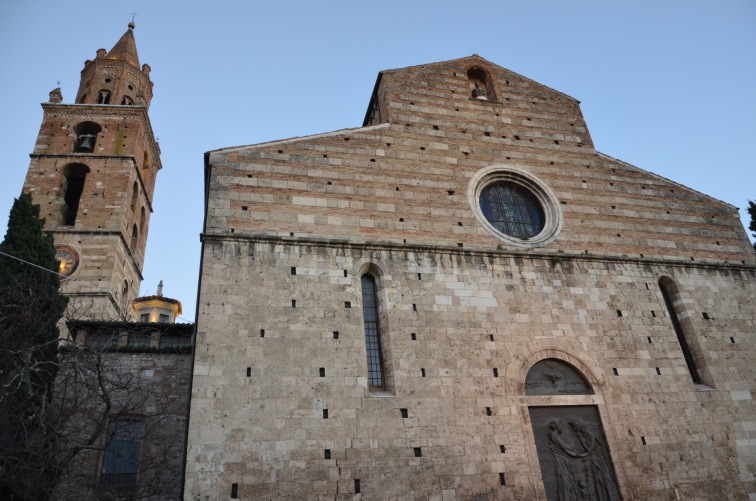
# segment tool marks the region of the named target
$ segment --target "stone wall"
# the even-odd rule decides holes
[[[66,475],[56,487],[56,499],[145,499],[153,501],[178,499],[180,495],[190,378],[191,355],[187,353],[102,352],[102,365],[99,370],[104,379],[104,393],[94,377],[93,364],[88,363],[81,367],[91,369],[82,373],[90,376],[86,379],[64,383],[59,380],[71,376],[66,372],[61,373],[58,383],[58,398],[80,399],[80,403],[66,422],[65,444],[62,450],[87,443],[99,427],[104,426],[99,436],[75,457]],[[112,424],[117,419],[137,420],[143,424],[135,488],[131,489],[117,489],[101,481],[102,463]],[[110,400],[110,407],[106,410],[106,398]]]
[[[380,73],[364,127],[207,153],[206,157],[207,201],[187,460],[186,499],[353,499],[357,489],[361,499],[545,499],[541,472],[529,407],[580,408],[597,415],[619,489],[625,499],[756,498],[756,410],[753,403],[756,351],[753,338],[755,257],[735,207],[595,151],[577,100],[474,56],[469,58]],[[488,176],[501,174],[537,194],[545,214],[544,235],[519,239],[496,232],[480,214],[479,193]],[[524,382],[530,367],[545,358],[570,364],[589,381],[593,394],[526,396]],[[385,388],[368,388],[360,277],[367,272],[376,278]],[[663,278],[675,288],[671,303],[696,366],[688,368],[659,285]],[[471,97],[469,71],[480,77],[488,92],[486,101]]]
[[[753,366],[754,271],[585,257],[518,256],[503,252],[475,253],[461,251],[223,239],[208,239],[205,248],[188,458],[187,499],[227,499],[235,482],[241,499],[351,499],[358,478],[363,499],[532,499],[543,492],[528,411],[530,405],[594,404],[599,408],[623,496],[629,499],[670,499],[677,490],[682,500],[728,493],[733,500],[755,490],[756,459],[752,445],[756,414],[751,392],[756,373]],[[376,275],[385,322],[381,325],[388,385],[381,393],[368,389],[359,277],[368,268]],[[706,354],[713,388],[696,388],[692,382],[657,284],[664,275],[677,282],[695,337]],[[542,358],[558,358],[573,364],[590,380],[596,396],[525,397],[522,384],[529,367]]]

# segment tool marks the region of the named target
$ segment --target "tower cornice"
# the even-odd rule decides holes
[[[111,105],[79,104],[70,104],[42,103],[45,118],[52,117],[80,117],[90,119],[94,118],[115,119],[127,117],[139,120],[144,127],[146,137],[149,139],[148,145],[150,157],[153,159],[157,170],[162,169],[159,146],[155,137],[151,124],[147,108],[143,106]]]

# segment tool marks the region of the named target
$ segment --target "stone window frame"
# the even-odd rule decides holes
[[[395,396],[395,389],[392,359],[393,353],[390,340],[389,298],[391,291],[391,276],[385,272],[382,266],[373,261],[364,261],[358,265],[356,276],[359,280],[360,314],[360,321],[363,326],[362,333],[364,337],[364,325],[361,284],[363,275],[373,276],[375,288],[375,296],[378,321],[382,375],[383,387],[369,385],[367,358],[367,346],[365,345],[364,385],[367,389],[367,396],[382,397]]]
[[[546,245],[555,240],[559,234],[563,225],[563,217],[561,205],[553,191],[542,181],[523,167],[513,165],[497,164],[481,169],[471,179],[468,186],[468,202],[476,218],[483,228],[494,236],[513,247],[522,248],[531,248]],[[480,197],[483,189],[496,182],[510,182],[518,185],[529,191],[537,200],[540,204],[544,214],[544,228],[536,235],[526,239],[519,238],[504,234],[494,227],[486,218],[480,208]]]
[[[681,292],[678,282],[674,279],[667,275],[662,275],[657,282],[659,292],[661,296],[683,357],[688,373],[695,388],[699,391],[707,391],[715,389],[712,376],[709,370],[708,363],[704,350],[692,324],[690,311],[686,306],[686,300]]]
[[[145,434],[144,430],[145,420],[140,416],[118,416],[112,418],[108,424],[108,432],[103,445],[103,451],[100,464],[98,484],[105,489],[123,492],[132,492],[138,487],[142,449]],[[104,471],[108,468],[108,464],[117,471],[112,472]],[[118,438],[120,429],[126,430],[119,440]],[[120,450],[124,447],[120,444],[125,444],[128,448],[125,452]]]
[[[384,357],[382,348],[381,329],[378,295],[378,285],[375,276],[370,273],[365,273],[360,276],[363,313],[363,326],[365,338],[366,359],[367,365],[368,388],[373,391],[383,391],[385,387]],[[368,319],[368,311],[372,311],[372,316]]]

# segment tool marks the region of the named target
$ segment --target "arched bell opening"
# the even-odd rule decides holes
[[[108,89],[103,89],[98,92],[97,100],[97,104],[102,104],[106,105],[111,103],[110,102],[111,93]]]
[[[76,221],[80,201],[83,191],[86,177],[90,170],[86,165],[76,163],[67,165],[63,169],[63,183],[64,203],[62,213],[62,224],[69,226],[74,226]]]
[[[74,152],[79,153],[92,153],[95,147],[98,134],[102,131],[102,127],[99,124],[89,121],[78,123],[74,128],[76,138],[74,146]]]

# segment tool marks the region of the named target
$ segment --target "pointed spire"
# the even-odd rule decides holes
[[[133,32],[135,25],[133,21],[128,24],[128,30],[119,40],[108,53],[106,57],[109,59],[117,59],[127,61],[138,68],[140,67],[135,40]]]

